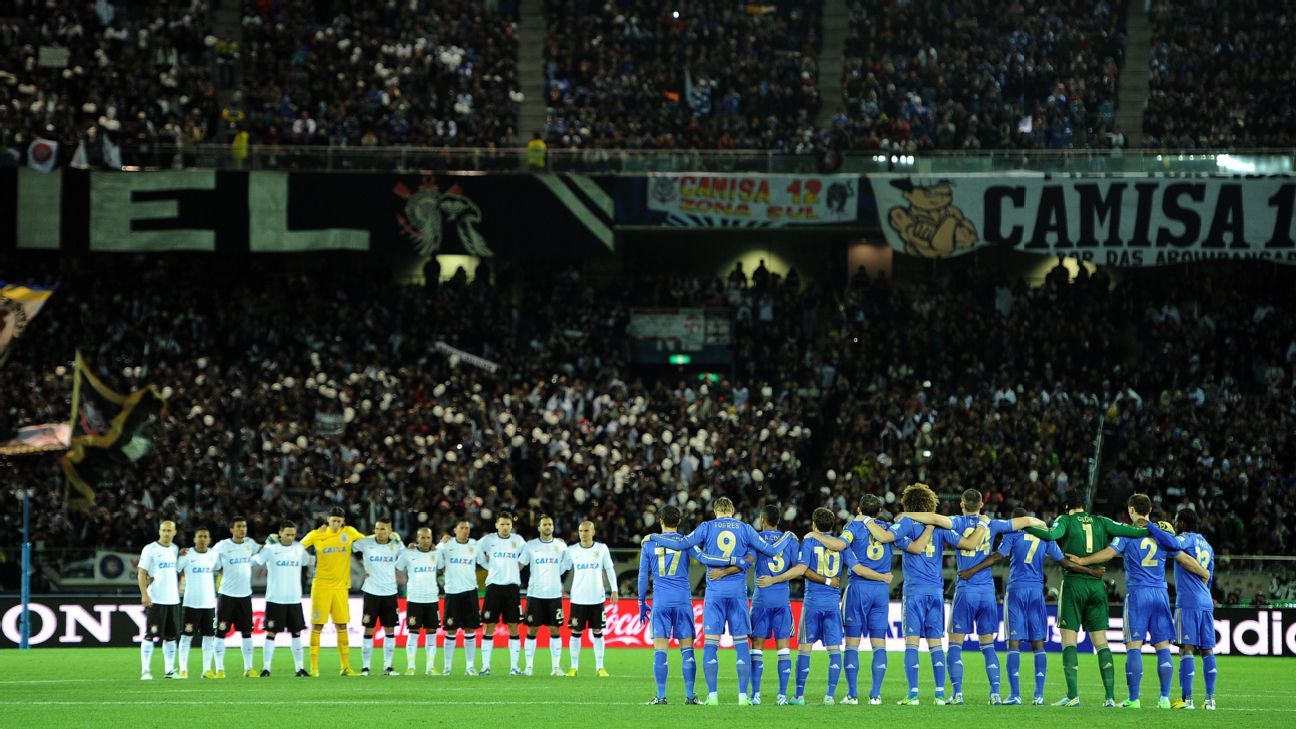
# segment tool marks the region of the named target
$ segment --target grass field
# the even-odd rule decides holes
[[[1245,723],[1248,728],[1296,726],[1296,705],[1288,703],[1296,661],[1278,658],[1220,658],[1217,712],[1103,710],[1094,656],[1081,656],[1081,708],[985,706],[987,686],[979,654],[965,652],[967,706],[932,706],[931,672],[925,656],[921,676],[923,706],[895,706],[905,687],[900,655],[892,654],[881,706],[821,706],[826,680],[826,654],[817,653],[807,691],[807,706],[773,706],[778,677],[768,668],[763,684],[766,705],[737,708],[732,650],[721,651],[721,707],[684,706],[677,652],[671,652],[670,706],[644,706],[655,693],[648,650],[608,650],[609,678],[595,678],[592,650],[582,652],[582,675],[572,678],[507,676],[507,650],[495,650],[493,677],[462,676],[463,650],[457,654],[458,676],[339,677],[336,650],[323,649],[321,679],[293,678],[291,652],[281,647],[276,654],[272,679],[243,679],[234,671],[223,681],[197,679],[200,651],[191,654],[190,680],[139,682],[139,655],[136,649],[53,649],[0,652],[0,727],[238,727],[337,726],[341,727],[490,726],[515,727],[667,727],[684,729],[732,726],[735,722],[778,721],[788,727],[841,726],[841,721],[919,722],[952,720],[974,726],[996,721],[1029,722],[1032,728],[1069,725],[1171,727]],[[1051,655],[1047,698],[1050,702],[1063,695],[1060,655]],[[1157,695],[1157,675],[1153,668],[1144,676],[1144,698]],[[239,650],[231,649],[225,658],[230,668],[242,668]],[[1124,699],[1123,659],[1118,661],[1117,696]],[[860,688],[867,694],[869,663],[865,659]],[[537,652],[537,667],[549,667],[548,651]],[[161,651],[154,656],[155,676],[161,676]],[[395,667],[405,667],[403,649],[397,652]],[[705,684],[699,671],[697,690],[705,697]],[[1033,679],[1022,683],[1027,696],[1033,688]],[[1200,707],[1202,694],[1199,675],[1196,696]],[[360,650],[352,649],[358,667]],[[837,698],[844,696],[844,677]]]

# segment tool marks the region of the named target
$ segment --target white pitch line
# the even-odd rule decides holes
[[[328,700],[264,701],[193,701],[189,700],[143,701],[7,701],[5,705],[40,706],[106,706],[173,705],[177,704],[199,706],[226,705],[240,706],[253,705],[286,705],[320,706],[337,705],[353,706],[357,705],[376,706],[410,705],[419,706],[465,706],[461,701],[445,701],[409,700],[401,699],[400,701]],[[471,705],[517,706],[532,706],[536,705],[555,706],[632,706],[641,705],[643,702],[599,702],[595,703],[574,701],[474,701]]]

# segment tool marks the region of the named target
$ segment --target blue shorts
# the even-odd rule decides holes
[[[1127,593],[1124,605],[1123,617],[1125,642],[1143,641],[1149,637],[1152,644],[1173,640],[1175,636],[1175,629],[1170,608],[1168,593],[1158,589],[1138,589]]]
[[[836,606],[814,606],[803,604],[801,642],[809,645],[819,641],[826,647],[842,646],[843,641],[843,630],[841,612]]]
[[[1187,645],[1194,646],[1201,650],[1214,650],[1216,643],[1216,636],[1213,615],[1213,609],[1209,610],[1194,609],[1188,610],[1180,608],[1175,610],[1177,636],[1175,641],[1179,646]]]
[[[903,602],[903,627],[905,637],[935,638],[944,636],[944,601],[939,595],[924,595],[905,596]]]
[[[704,598],[703,613],[704,635],[722,635],[727,624],[729,634],[735,638],[749,635],[751,631],[749,609],[745,598],[731,597]]]
[[[651,617],[651,625],[653,638],[677,639],[682,643],[686,642],[691,643],[695,638],[695,624],[693,611],[691,606],[678,606],[654,607]]]
[[[999,630],[999,619],[998,608],[993,590],[977,590],[964,588],[956,590],[950,614],[948,632],[956,634],[997,635]]]
[[[754,602],[752,606],[750,617],[751,631],[750,635],[754,638],[764,640],[772,637],[777,640],[789,639],[793,631],[793,623],[790,605],[773,603],[765,604]]]
[[[889,635],[889,586],[884,583],[873,581],[865,583],[852,580],[847,586],[844,610],[844,624],[846,637],[858,637],[884,639]]]
[[[1004,626],[1007,639],[1011,641],[1042,641],[1048,638],[1048,624],[1042,584],[1029,586],[1009,587],[1004,600]]]

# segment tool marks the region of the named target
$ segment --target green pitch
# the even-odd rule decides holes
[[[768,662],[763,682],[765,705],[737,708],[733,651],[721,650],[721,707],[684,706],[678,652],[672,651],[668,706],[643,706],[655,693],[649,650],[608,650],[609,679],[596,678],[592,650],[582,652],[582,675],[575,678],[548,677],[549,653],[543,647],[536,654],[545,676],[508,677],[506,650],[495,650],[493,677],[463,677],[463,650],[457,651],[457,676],[339,677],[335,649],[322,650],[320,679],[294,678],[289,650],[280,647],[271,679],[245,679],[235,674],[224,680],[138,681],[139,655],[136,649],[45,649],[0,651],[0,725],[7,727],[73,726],[142,729],[149,727],[423,726],[582,727],[669,727],[673,729],[734,728],[738,722],[777,721],[788,727],[841,727],[843,721],[879,721],[896,726],[938,720],[982,726],[995,721],[1028,722],[1031,727],[1084,725],[1162,727],[1245,724],[1250,729],[1296,726],[1296,711],[1290,687],[1296,659],[1224,657],[1219,660],[1218,712],[1101,709],[1101,689],[1093,655],[1080,657],[1082,707],[1076,709],[1024,706],[992,707],[985,705],[988,688],[978,653],[964,652],[966,706],[932,706],[931,670],[925,655],[921,672],[922,706],[901,708],[893,703],[905,692],[901,655],[891,654],[882,706],[821,706],[826,680],[826,654],[816,654],[804,707],[773,705],[777,687],[776,662]],[[1060,656],[1051,655],[1047,700],[1051,702],[1064,694]],[[1154,669],[1143,677],[1144,705],[1156,702],[1157,679]],[[227,651],[227,667],[242,667],[238,648]],[[1117,671],[1118,700],[1124,698],[1123,658]],[[196,676],[201,652],[193,650],[189,675]],[[860,677],[862,693],[868,693],[868,660]],[[161,650],[154,657],[155,678],[161,675]],[[397,650],[396,668],[405,668],[404,650]],[[705,697],[705,683],[699,670],[697,689]],[[1034,681],[1023,676],[1028,698]],[[1200,665],[1196,699],[1201,704]],[[353,658],[359,666],[360,650],[352,649]],[[836,696],[844,697],[844,676]]]

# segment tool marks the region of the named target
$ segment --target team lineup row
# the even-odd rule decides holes
[[[1018,672],[1022,642],[1035,652],[1035,704],[1042,704],[1046,671],[1043,563],[1047,556],[1067,569],[1058,603],[1068,695],[1054,705],[1078,706],[1077,631],[1088,631],[1097,650],[1107,706],[1114,706],[1114,667],[1106,641],[1107,607],[1100,571],[1088,567],[1121,555],[1130,575],[1125,617],[1127,707],[1141,707],[1142,641],[1149,636],[1157,651],[1161,706],[1170,707],[1171,639],[1180,645],[1181,708],[1191,708],[1196,652],[1204,658],[1207,709],[1214,708],[1214,632],[1210,588],[1214,552],[1195,530],[1196,514],[1181,510],[1177,536],[1167,523],[1149,523],[1150,501],[1138,494],[1129,500],[1130,526],[1085,513],[1080,492],[1070,493],[1053,528],[1021,512],[1008,521],[982,517],[980,493],[964,492],[962,515],[951,518],[934,513],[937,498],[926,485],[914,484],[902,496],[904,511],[892,525],[878,520],[882,502],[869,494],[860,500],[856,518],[835,537],[836,517],[827,508],[814,511],[814,528],[800,543],[791,532],[780,532],[778,507],[763,509],[760,531],[735,518],[732,502],[722,497],[713,504],[715,517],[686,536],[679,533],[680,511],[670,505],[658,511],[659,533],[644,540],[639,571],[640,620],[652,624],[657,704],[665,703],[670,640],[679,640],[687,703],[700,703],[695,695],[694,620],[688,574],[689,559],[709,567],[703,617],[706,704],[718,704],[718,646],[725,630],[734,638],[740,704],[759,704],[764,660],[760,642],[773,639],[778,650],[779,704],[804,704],[812,645],[819,641],[829,652],[827,703],[833,703],[844,662],[848,690],[841,703],[858,704],[859,644],[867,637],[873,649],[871,703],[881,703],[893,547],[901,547],[904,570],[905,669],[910,691],[900,704],[917,705],[920,640],[925,640],[931,659],[937,704],[963,703],[962,646],[969,632],[979,637],[993,704],[1021,704]],[[483,623],[508,625],[511,674],[533,672],[535,643],[527,645],[525,670],[518,665],[528,626],[549,628],[553,675],[561,675],[562,573],[573,571],[569,676],[577,672],[583,630],[591,630],[598,674],[604,677],[602,632],[604,576],[615,601],[616,581],[608,549],[593,540],[594,524],[583,522],[578,546],[554,538],[552,519],[539,521],[540,538],[526,542],[513,533],[511,517],[497,518],[495,533],[473,541],[467,521],[436,546],[430,530],[420,530],[417,542],[404,548],[383,521],[368,538],[333,513],[328,524],[296,542],[296,526],[287,523],[263,546],[246,539],[246,522],[234,521],[230,537],[210,549],[207,530],[196,531],[193,551],[176,549],[169,521],[141,556],[140,591],[148,612],[148,637],[140,645],[145,679],[155,642],[163,642],[167,677],[184,677],[191,636],[202,635],[204,676],[224,677],[223,638],[231,628],[242,633],[245,676],[268,675],[277,632],[290,632],[298,676],[318,675],[319,634],[326,622],[337,622],[342,674],[352,676],[346,630],[351,551],[364,555],[364,674],[369,672],[375,631],[396,626],[397,573],[407,586],[407,675],[415,672],[418,632],[426,631],[427,673],[436,674],[437,571],[445,572],[445,673],[450,671],[457,631],[464,631],[468,674],[474,673],[477,628]],[[267,568],[265,664],[259,675],[252,669],[251,565]],[[1012,561],[1002,613],[1008,642],[1009,697],[1000,699],[1000,666],[994,643],[1000,624],[990,565],[1006,557]],[[318,563],[311,591],[311,670],[306,672],[302,658],[301,573],[313,545]],[[788,581],[806,580],[794,694],[790,698],[792,621]],[[959,572],[949,624],[949,655],[945,656],[942,562],[945,547],[954,549]],[[1178,608],[1172,620],[1164,569],[1169,554],[1175,557]],[[526,622],[520,626],[520,569],[530,565]],[[174,622],[181,574],[185,578],[183,631]],[[487,567],[486,598],[478,611],[476,569]],[[394,640],[384,641],[384,673],[393,675]],[[483,642],[483,674],[489,674],[492,641]],[[173,673],[175,638],[180,632],[181,671]],[[748,606],[747,569],[755,569],[755,592]],[[946,666],[954,693],[945,698]],[[216,572],[222,575],[217,613]]]

